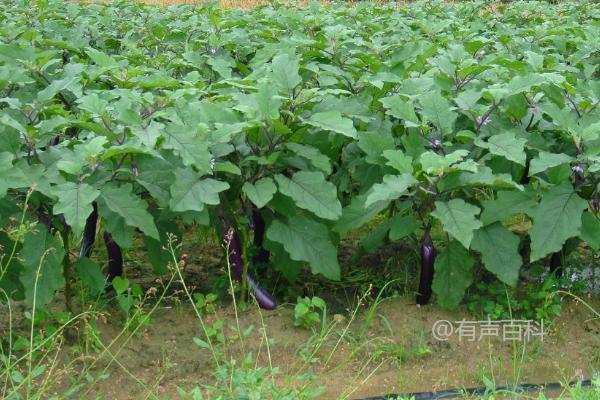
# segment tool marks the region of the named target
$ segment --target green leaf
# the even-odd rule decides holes
[[[566,240],[572,237],[579,235],[582,222],[582,213],[588,206],[587,202],[576,194],[570,183],[564,182],[563,184],[554,186],[545,192],[539,205],[532,211],[533,225],[529,233],[531,238],[531,260],[532,262],[540,259],[550,253],[559,251]]]
[[[197,337],[193,337],[193,341],[199,348],[206,349],[210,349],[210,345],[205,341]]]
[[[21,273],[20,280],[25,289],[25,298],[28,306],[33,306],[35,301],[35,307],[40,308],[50,303],[54,297],[54,293],[65,285],[62,265],[65,252],[62,243],[59,237],[52,236],[48,231],[45,226],[41,224],[37,226],[37,232],[29,232],[25,235],[23,247],[19,258],[23,259],[23,269]]]
[[[506,86],[509,95],[514,95],[519,93],[528,91],[532,86],[537,86],[542,84],[546,82],[545,76],[536,73],[532,73],[524,76],[515,76]]]
[[[488,149],[493,154],[498,155],[522,165],[525,165],[526,157],[524,146],[527,141],[526,139],[518,138],[512,133],[505,133],[503,134],[493,135],[486,142],[479,138],[475,139],[475,144],[480,147]]]
[[[292,260],[308,262],[311,267],[311,271],[315,274],[319,273],[329,279],[336,280],[340,280],[340,267],[337,258],[337,251],[329,237],[328,228],[324,225],[304,217],[291,217],[288,224],[275,220],[273,221],[267,230],[266,235],[269,240],[282,244]]]
[[[420,122],[411,103],[405,101],[398,95],[388,97],[382,98],[379,100],[387,110],[386,113],[396,118],[404,120],[404,125],[408,127],[420,127]]]
[[[210,162],[212,156],[208,148],[208,144],[206,139],[200,135],[195,133],[190,127],[181,125],[172,125],[167,126],[163,133],[166,139],[162,146],[167,149],[172,149],[179,155],[185,166],[194,166],[204,173],[211,173]]]
[[[228,183],[209,178],[203,178],[191,169],[177,169],[175,172],[175,180],[171,187],[171,195],[170,206],[172,210],[180,212],[193,210],[199,212],[203,210],[205,204],[212,205],[220,204],[219,193],[226,190],[230,187]]]
[[[446,155],[440,155],[432,151],[428,151],[421,154],[420,161],[423,170],[430,175],[439,175],[454,164],[460,161],[470,153],[466,150],[458,150]]]
[[[113,287],[118,295],[122,294],[123,293],[129,288],[130,283],[128,279],[118,276],[113,279],[112,284]]]
[[[122,217],[128,225],[139,229],[147,235],[158,240],[159,236],[157,229],[152,216],[147,210],[147,203],[133,193],[133,189],[131,184],[125,184],[119,187],[112,185],[101,188],[101,194],[100,198],[106,206],[109,209]]]
[[[112,235],[112,239],[123,249],[131,248],[133,245],[133,240],[135,232],[135,227],[128,225],[124,218],[118,214],[110,210],[103,201],[98,201],[98,208],[99,214],[102,218],[102,226],[104,230]]]
[[[312,115],[306,122],[311,125],[324,130],[338,133],[351,138],[356,139],[359,137],[351,119],[343,117],[339,111],[326,111],[324,112],[319,112]]]
[[[392,222],[389,233],[389,239],[393,241],[398,240],[407,236],[414,232],[419,228],[420,224],[414,216],[395,216],[392,220]]]
[[[53,208],[54,215],[64,214],[67,223],[72,228],[74,235],[79,236],[83,231],[87,218],[93,210],[92,203],[99,195],[100,191],[83,182],[65,182],[54,187],[54,194],[58,197],[58,201]]]
[[[365,207],[369,207],[373,204],[382,201],[390,202],[397,199],[401,196],[407,193],[408,189],[417,182],[411,174],[404,174],[400,175],[384,175],[382,183],[373,185],[372,189],[371,189],[365,202]]]
[[[586,242],[589,246],[596,250],[600,249],[600,220],[590,212],[587,211],[582,214],[582,222],[580,238]]]
[[[422,114],[425,118],[436,126],[444,134],[452,133],[454,124],[458,116],[452,109],[452,107],[448,100],[438,92],[431,91],[424,95],[419,99],[422,107]]]
[[[83,284],[91,291],[91,294],[96,295],[103,293],[106,283],[106,279],[101,270],[100,266],[95,262],[86,257],[82,257],[77,260],[75,267]]]
[[[535,175],[548,169],[553,167],[571,162],[573,158],[563,153],[557,154],[540,151],[537,157],[531,160],[529,172],[529,176]]]
[[[384,201],[374,202],[366,208],[365,203],[367,198],[366,194],[356,196],[352,199],[350,205],[342,209],[342,215],[333,227],[333,231],[341,233],[344,233],[362,226],[372,220],[374,216],[386,208],[390,201]]]
[[[20,169],[13,165],[14,156],[7,152],[0,152],[0,169],[2,172],[2,177],[0,180],[0,199],[6,195],[8,189],[19,188],[28,186],[28,179]]]
[[[342,215],[342,208],[337,196],[337,191],[335,185],[325,180],[323,173],[315,171],[301,171],[294,174],[291,180],[283,175],[279,174],[275,176],[277,182],[281,193],[292,198],[298,207],[305,209],[324,219],[336,220]]]
[[[235,108],[245,113],[249,118],[263,121],[274,120],[278,119],[280,115],[279,109],[283,101],[282,97],[278,96],[276,88],[271,82],[263,81],[258,85],[256,93],[236,96],[239,104]]]
[[[382,154],[386,151],[393,150],[396,146],[393,136],[389,134],[382,134],[374,132],[361,132],[359,136],[358,147],[366,153],[365,162],[373,164],[379,164],[383,163]]]
[[[330,175],[332,171],[331,163],[328,157],[322,153],[316,148],[312,146],[298,143],[287,143],[285,146],[290,150],[302,157],[310,161],[313,166],[323,171],[326,175]]]
[[[406,173],[411,175],[413,172],[412,159],[409,155],[405,154],[400,150],[384,150],[383,153],[383,157],[389,161],[385,164],[392,167],[402,174]]]
[[[259,208],[264,207],[273,197],[277,190],[277,188],[275,184],[271,178],[263,178],[252,184],[246,181],[242,188],[243,191],[254,204]]]
[[[471,245],[472,249],[482,253],[482,260],[486,268],[493,273],[503,282],[511,286],[516,286],[519,276],[519,271],[522,264],[522,260],[518,251],[520,241],[519,237],[511,232],[500,223],[496,223],[483,227],[476,231]]]
[[[516,214],[524,214],[531,215],[532,210],[537,206],[537,201],[535,191],[526,190],[528,191],[498,191],[496,200],[484,200],[482,203],[483,207],[483,211],[480,218],[483,223],[487,225],[497,221],[504,221],[509,217]]]
[[[465,248],[469,248],[475,230],[479,229],[483,224],[474,217],[481,211],[478,207],[470,204],[461,199],[453,199],[448,202],[435,201],[436,208],[430,215],[441,221],[445,231],[449,233],[461,243]]]
[[[280,54],[274,57],[272,61],[272,66],[273,76],[276,83],[280,90],[286,93],[290,93],[302,80],[298,73],[299,67],[299,60],[297,56],[284,53],[285,54]]]
[[[446,308],[452,309],[456,307],[464,297],[465,290],[471,285],[473,278],[472,270],[474,261],[467,250],[456,241],[450,241],[447,246],[436,258],[434,266],[434,276],[432,288],[437,297],[439,304]]]

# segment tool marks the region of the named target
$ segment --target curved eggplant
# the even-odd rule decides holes
[[[48,229],[46,230],[51,231],[53,227],[53,224],[51,219],[47,214],[43,208],[39,208],[38,211],[38,217],[39,223],[43,224]]]
[[[96,228],[98,215],[97,210],[97,202],[92,202],[93,209],[92,213],[88,217],[85,224],[84,231],[79,253],[79,258],[84,257],[88,257],[91,253],[92,247],[95,241],[96,233]]]
[[[223,236],[226,242],[229,243],[228,250],[228,259],[232,276],[236,281],[241,282],[244,268],[244,263],[242,257],[242,251],[240,239],[238,233],[223,220]],[[261,308],[267,310],[274,310],[276,307],[276,301],[267,291],[258,284],[252,274],[248,272],[246,275],[246,280],[248,287],[252,292]]]
[[[120,247],[113,239],[110,233],[104,232],[103,236],[107,252],[108,258],[108,274],[107,281],[110,283],[117,276],[121,276],[123,272],[123,261],[122,252]]]
[[[254,209],[252,212],[252,219],[254,227],[254,242],[253,240],[254,247],[257,251],[252,260],[254,264],[261,263],[268,263],[270,255],[269,251],[268,251],[263,248],[263,244],[265,229],[265,222],[263,218],[260,210]]]
[[[252,275],[248,272],[246,279],[248,286],[252,292],[261,308],[267,310],[273,310],[277,307],[276,301],[265,289],[259,286]]]
[[[564,269],[563,267],[563,263],[562,250],[552,254],[550,260],[550,264],[549,268],[550,272],[551,273],[555,274],[555,276],[559,277],[563,276]]]
[[[429,302],[432,292],[432,286],[436,253],[434,245],[430,235],[429,229],[427,229],[423,235],[420,245],[421,269],[419,287],[418,293],[416,299],[417,304],[424,305]]]

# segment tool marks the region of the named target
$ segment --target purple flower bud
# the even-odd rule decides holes
[[[214,158],[210,160],[210,166],[211,170],[214,170],[215,165],[216,161]]]
[[[442,147],[442,143],[440,140],[436,139],[432,139],[428,140],[428,142],[431,147],[436,149],[440,149]]]
[[[488,116],[479,116],[476,118],[476,122],[478,126],[483,126],[487,125],[491,122],[491,118]]]
[[[573,172],[580,175],[584,173],[584,169],[582,165],[580,164],[576,164],[578,165],[575,165],[571,168]]]

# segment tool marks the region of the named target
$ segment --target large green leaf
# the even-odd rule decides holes
[[[399,176],[397,175],[384,175],[382,183],[373,185],[373,186],[368,195],[365,202],[365,207],[369,207],[374,204],[380,202],[389,202],[397,199],[401,196],[407,194],[408,189],[417,182],[413,176],[405,173]]]
[[[21,251],[20,257],[23,261],[23,269],[21,273],[20,280],[25,290],[25,300],[30,307],[35,304],[36,308],[40,308],[50,303],[52,300],[56,291],[64,287],[65,283],[63,272],[62,264],[65,253],[62,243],[59,237],[51,235],[48,231],[45,226],[41,224],[37,226],[37,232],[30,232],[25,235],[23,247]]]
[[[536,174],[544,171],[548,169],[562,164],[569,163],[573,158],[563,153],[559,154],[550,153],[541,151],[537,157],[531,160],[529,172],[529,176],[532,176]]]
[[[595,216],[590,212],[584,212],[582,215],[582,222],[580,238],[586,242],[591,247],[595,250],[600,249],[600,221],[599,217]]]
[[[100,199],[106,207],[123,218],[128,225],[139,229],[147,235],[156,239],[160,238],[152,216],[147,210],[148,207],[146,202],[135,195],[131,184],[126,184],[121,186],[112,185],[106,186],[101,189],[101,194]]]
[[[316,215],[325,219],[336,220],[342,215],[342,208],[337,196],[337,191],[335,187],[331,182],[327,182],[324,176],[321,172],[313,171],[300,171],[293,175],[292,180],[280,174],[274,176],[277,182],[281,193],[292,198],[298,207],[311,211]]]
[[[85,287],[89,289],[93,295],[98,295],[103,292],[106,284],[106,278],[103,274],[99,265],[95,262],[83,256],[82,258],[78,259],[74,266],[79,275],[80,278]]]
[[[316,148],[312,146],[308,145],[304,145],[299,143],[287,143],[286,147],[300,156],[305,158],[310,161],[312,165],[321,170],[327,175],[331,174],[332,170],[330,161],[328,157],[322,153]]]
[[[440,305],[451,309],[456,307],[464,297],[465,290],[470,286],[473,280],[473,275],[472,270],[474,261],[467,250],[458,242],[453,240],[449,242],[446,248],[444,248],[436,258],[434,266],[434,276],[432,288]]]
[[[497,276],[502,281],[511,286],[516,286],[519,276],[519,271],[522,264],[522,260],[518,251],[520,241],[519,237],[511,232],[500,223],[496,223],[483,227],[476,231],[473,240],[471,244],[471,248],[481,253],[483,262],[486,268]]]
[[[521,213],[531,215],[532,210],[536,207],[537,201],[535,192],[530,190],[522,191],[513,191],[498,191],[496,199],[482,201],[483,211],[480,218],[483,223],[487,225],[497,221],[503,221],[512,215]]]
[[[277,190],[277,188],[275,184],[271,178],[263,178],[252,184],[246,181],[242,188],[244,192],[253,203],[259,208],[264,207],[273,197]]]
[[[352,120],[341,116],[341,113],[337,111],[326,111],[324,112],[319,112],[312,115],[306,122],[311,125],[327,131],[335,132],[354,139],[357,139],[357,132],[353,125]]]
[[[82,182],[72,183],[74,182],[66,182],[54,187],[54,194],[58,197],[58,201],[54,206],[53,211],[55,215],[64,214],[65,219],[71,228],[76,236],[80,235],[83,231],[87,218],[93,210],[92,203],[99,195],[100,191]]]
[[[299,60],[297,56],[284,53],[285,54],[280,54],[274,57],[272,61],[272,68],[274,79],[279,89],[287,94],[291,92],[302,80],[298,73],[299,67]]]
[[[404,120],[405,126],[410,127],[420,127],[420,122],[411,103],[404,101],[401,97],[396,95],[397,96],[393,96],[382,98],[379,100],[387,110],[386,112],[390,115],[396,118]]]
[[[539,205],[532,211],[533,225],[529,233],[531,238],[531,262],[536,261],[550,253],[559,251],[566,240],[572,237],[579,235],[582,222],[582,213],[588,206],[587,202],[577,195],[570,183],[564,182],[563,184],[554,186],[545,192]]]
[[[282,244],[292,260],[308,262],[313,273],[319,273],[329,279],[340,280],[340,267],[337,258],[337,251],[330,238],[329,239],[328,228],[324,225],[304,217],[292,217],[287,224],[275,219],[268,228],[266,234],[269,240]]]
[[[518,138],[512,133],[504,133],[491,136],[487,142],[479,138],[475,139],[475,144],[480,147],[488,149],[493,154],[498,155],[522,165],[525,165],[526,157],[524,146],[526,142],[526,139]]]
[[[6,196],[7,189],[24,187],[27,186],[28,181],[25,175],[20,169],[13,165],[14,156],[7,152],[0,152],[0,170],[2,170],[2,177],[0,180],[0,198]]]
[[[163,131],[166,138],[163,146],[168,149],[173,149],[179,155],[186,166],[194,166],[202,172],[207,173],[211,171],[210,165],[211,155],[208,148],[208,142],[200,135],[195,133],[190,127],[182,125],[170,125]]]
[[[203,178],[190,169],[179,169],[175,171],[175,180],[171,187],[171,197],[170,206],[172,210],[181,212],[186,211],[203,211],[205,204],[212,205],[218,205],[220,201],[219,198],[219,193],[226,190],[230,187],[228,183],[209,178]]]
[[[419,99],[422,107],[422,114],[426,119],[434,124],[444,134],[449,134],[453,129],[454,124],[458,116],[452,109],[452,107],[448,100],[438,92],[431,91],[424,95]]]
[[[453,199],[448,202],[435,201],[436,210],[431,212],[431,215],[441,221],[443,226],[444,230],[450,234],[460,242],[465,248],[469,248],[475,230],[479,229],[483,224],[475,217],[481,211],[478,207],[470,204],[461,199]]]
[[[366,207],[365,204],[367,197],[366,193],[355,197],[354,197],[349,205],[342,210],[342,215],[333,228],[333,230],[340,233],[344,233],[362,226],[370,221],[373,217],[386,208],[390,201],[381,201],[375,202]]]

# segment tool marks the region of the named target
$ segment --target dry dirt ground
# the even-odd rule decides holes
[[[277,380],[283,385],[294,385],[294,378],[311,367],[316,377],[315,386],[324,386],[326,390],[321,399],[335,399],[345,395],[356,398],[393,393],[415,392],[483,386],[483,377],[494,379],[497,385],[511,384],[518,373],[520,382],[536,383],[563,382],[583,377],[588,378],[598,366],[596,357],[600,350],[600,326],[586,307],[574,301],[564,307],[563,315],[557,319],[543,342],[537,338],[527,344],[523,353],[521,344],[516,347],[516,365],[513,343],[495,339],[485,339],[479,342],[470,342],[453,337],[447,342],[439,342],[432,337],[431,328],[438,319],[454,321],[472,318],[463,311],[447,312],[435,306],[417,307],[410,299],[398,298],[384,302],[377,310],[379,314],[365,338],[358,338],[364,314],[355,321],[336,350],[328,366],[323,366],[339,337],[333,333],[307,365],[297,352],[311,337],[310,331],[293,326],[293,306],[284,306],[273,312],[263,312],[262,316],[270,343],[270,356],[273,366],[280,370]],[[108,368],[109,378],[96,384],[90,393],[113,399],[138,399],[146,397],[148,389],[153,387],[159,398],[176,398],[177,387],[188,388],[211,382],[212,360],[210,352],[195,345],[191,338],[202,337],[202,330],[190,307],[182,305],[175,308],[159,308],[153,316],[153,324],[143,329],[142,337],[134,337],[117,356],[118,362],[129,370],[128,374],[115,362]],[[227,346],[225,359],[230,356],[241,360],[243,352],[252,352],[260,366],[269,366],[259,312],[252,308],[240,314],[241,331],[254,324],[255,329],[244,341],[243,347],[239,341]],[[216,314],[206,317],[205,322],[210,325],[217,320],[225,321],[225,326],[236,326],[233,308],[229,306],[218,310]],[[120,331],[121,325],[101,322],[99,328],[106,343]],[[76,375],[80,365],[90,359],[72,365],[63,372]],[[429,348],[430,353],[416,356],[412,351],[421,347]],[[338,334],[347,326],[348,315],[337,327]],[[105,357],[96,367],[96,371],[103,369],[109,359]],[[386,345],[394,349],[378,355],[376,351]],[[133,376],[147,386],[136,382]],[[113,349],[121,347],[119,341]]]

